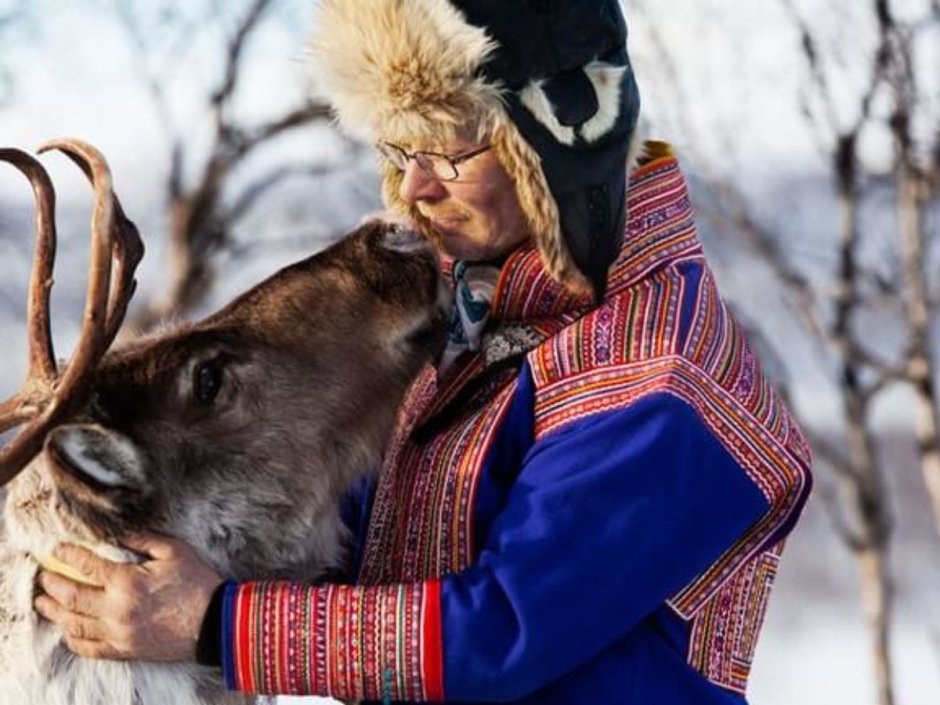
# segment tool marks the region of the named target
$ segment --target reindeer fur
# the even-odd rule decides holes
[[[254,702],[249,696],[226,692],[217,670],[190,664],[90,661],[72,655],[53,626],[37,617],[32,608],[37,564],[33,556],[47,554],[60,541],[80,542],[114,561],[139,560],[118,547],[122,535],[146,529],[183,538],[222,576],[231,579],[287,579],[311,581],[342,565],[346,535],[339,508],[341,496],[378,461],[402,395],[420,368],[441,346],[446,310],[438,263],[430,248],[396,232],[397,226],[375,221],[323,253],[283,270],[205,321],[141,339],[107,355],[95,375],[92,396],[81,415],[47,434],[44,451],[9,485],[0,553],[0,705],[232,705]],[[205,403],[200,380],[207,369],[219,379],[210,403]]]

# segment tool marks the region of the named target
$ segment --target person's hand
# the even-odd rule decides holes
[[[79,546],[61,544],[53,555],[103,587],[89,587],[44,570],[37,579],[41,590],[34,603],[37,612],[60,628],[70,649],[81,656],[92,658],[161,661],[193,660],[200,627],[213,592],[223,580],[203,563],[194,550],[182,541],[156,535],[143,535],[124,541],[123,545],[150,558],[138,565],[113,563]]]

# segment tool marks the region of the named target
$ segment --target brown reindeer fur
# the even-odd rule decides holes
[[[0,702],[5,705],[199,705],[245,702],[245,697],[224,692],[218,674],[197,666],[85,661],[71,656],[50,624],[38,620],[30,606],[38,556],[61,540],[78,541],[115,560],[136,559],[117,547],[126,533],[143,529],[174,535],[190,543],[217,572],[230,579],[281,578],[311,581],[342,564],[345,531],[339,515],[340,498],[358,478],[376,466],[406,386],[441,345],[446,314],[437,258],[429,247],[386,223],[372,222],[325,252],[285,269],[204,321],[136,341],[108,355],[95,376],[92,397],[81,415],[47,435],[44,452],[10,485],[5,514],[6,534],[0,553]],[[199,399],[199,379],[221,380],[212,402]]]

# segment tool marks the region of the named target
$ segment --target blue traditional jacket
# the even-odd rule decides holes
[[[357,585],[308,586],[276,582],[230,585],[224,598],[223,670],[231,688],[256,693],[329,695],[348,700],[537,704],[700,705],[741,703],[784,538],[792,528],[810,491],[810,450],[794,419],[765,379],[745,339],[720,298],[695,231],[686,184],[672,155],[642,166],[630,179],[626,236],[602,305],[569,294],[546,274],[534,247],[515,251],[501,269],[485,344],[441,381],[430,367],[410,390],[360,530],[360,569]]]

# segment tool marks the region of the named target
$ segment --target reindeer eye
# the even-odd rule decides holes
[[[199,365],[194,372],[194,395],[197,401],[202,404],[209,405],[214,401],[222,385],[222,366],[219,361],[216,360]]]

